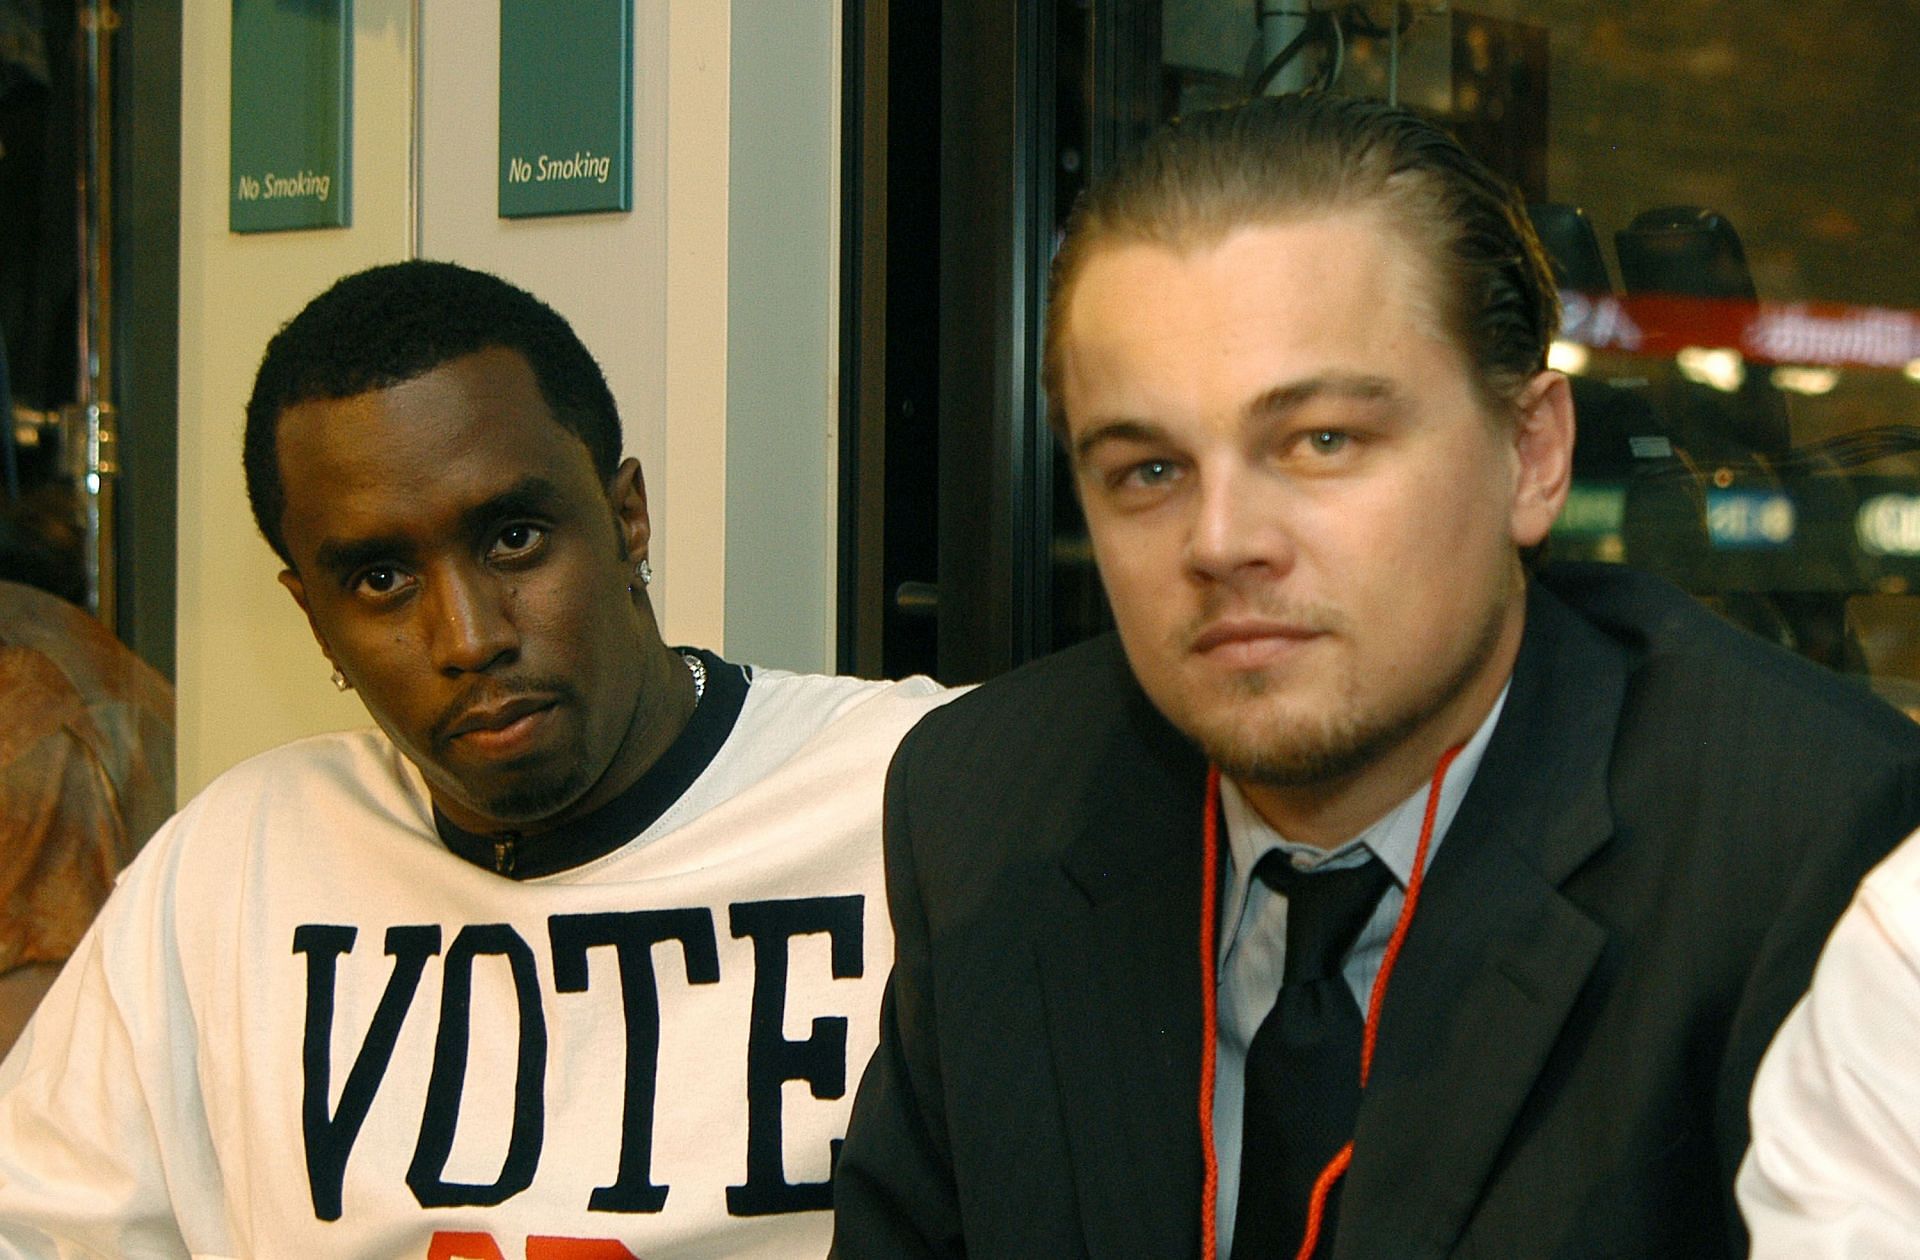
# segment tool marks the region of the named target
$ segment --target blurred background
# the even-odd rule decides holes
[[[1077,190],[1165,117],[1262,93],[1317,90],[1392,98],[1450,126],[1470,149],[1521,186],[1555,265],[1568,318],[1552,363],[1574,376],[1580,424],[1576,488],[1553,541],[1554,555],[1636,565],[1664,574],[1736,622],[1866,684],[1917,717],[1920,710],[1920,103],[1910,81],[1920,8],[1901,0],[1813,1],[1787,9],[1750,0],[1672,0],[1658,5],[1530,0],[1338,3],[1303,0],[1062,0],[1024,6],[866,6],[886,23],[884,176],[885,270],[885,416],[888,470],[878,548],[887,600],[868,600],[853,617],[851,665],[975,679],[1104,627],[1107,614],[1035,376],[1046,264]]]
[[[1848,676],[1920,718],[1920,99],[1912,83],[1920,10],[1911,0],[1667,0],[1659,5],[1589,0],[964,0],[603,0],[631,35],[631,207],[532,219],[500,215],[500,6],[441,0],[0,0],[0,596],[0,910],[34,929],[0,926],[0,977],[59,955],[121,864],[175,801],[242,757],[297,735],[366,721],[355,699],[338,696],[249,519],[239,475],[240,410],[266,338],[310,297],[343,273],[403,256],[445,257],[498,272],[553,301],[602,360],[647,475],[656,533],[654,598],[669,637],[772,666],[973,682],[1104,629],[1110,621],[1038,380],[1047,267],[1076,193],[1166,117],[1271,92],[1324,91],[1392,98],[1441,122],[1522,188],[1554,263],[1568,318],[1552,362],[1573,376],[1581,426],[1574,486],[1553,553],[1661,572],[1733,621]],[[298,14],[332,42],[352,191],[341,225],[272,232],[233,231],[234,13]]]

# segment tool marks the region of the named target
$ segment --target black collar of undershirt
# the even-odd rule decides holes
[[[685,728],[649,769],[619,795],[588,814],[552,830],[525,837],[514,831],[495,836],[469,832],[452,823],[436,806],[432,812],[436,831],[449,850],[466,861],[516,880],[544,877],[581,866],[616,850],[639,835],[680,798],[716,756],[730,734],[741,711],[749,689],[750,675],[746,666],[731,665],[705,649],[675,649],[696,654],[706,666],[706,687]]]

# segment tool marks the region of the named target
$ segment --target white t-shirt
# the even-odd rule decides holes
[[[633,840],[570,870],[517,882],[455,856],[439,838],[421,776],[378,731],[314,737],[252,759],[219,778],[161,830],[129,870],[0,1073],[0,1256],[411,1257],[439,1260],[561,1260],[821,1255],[829,1244],[829,1174],[860,1071],[872,1050],[891,949],[878,826],[885,769],[898,738],[947,694],[925,679],[885,684],[757,671],[725,743],[678,797]]]
[[[1739,1172],[1735,1190],[1753,1237],[1753,1256],[1806,1260],[1907,1260],[1920,1256],[1920,834],[1915,834],[1867,876],[1822,953],[1810,991],[1784,1023],[1759,1068],[1751,1104],[1753,1142]]]

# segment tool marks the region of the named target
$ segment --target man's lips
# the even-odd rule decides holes
[[[492,749],[512,746],[529,737],[558,703],[552,695],[534,694],[520,696],[498,702],[473,706],[464,711],[447,727],[445,737],[448,742],[459,741],[467,745]]]
[[[1230,618],[1212,622],[1191,640],[1190,650],[1195,654],[1234,668],[1254,668],[1268,664],[1320,636],[1323,632],[1316,628],[1287,621],[1257,618]]]

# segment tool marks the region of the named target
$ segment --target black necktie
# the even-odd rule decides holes
[[[1304,1239],[1311,1189],[1323,1169],[1352,1136],[1360,1098],[1360,1059],[1364,1027],[1359,1008],[1342,974],[1343,961],[1392,879],[1387,869],[1372,855],[1362,866],[1303,873],[1276,849],[1261,858],[1253,874],[1288,900],[1283,982],[1273,1008],[1260,1025],[1248,1049],[1239,1191],[1232,1253],[1235,1260],[1294,1256]],[[1328,1197],[1317,1254],[1329,1254],[1335,1232],[1338,1186]]]

